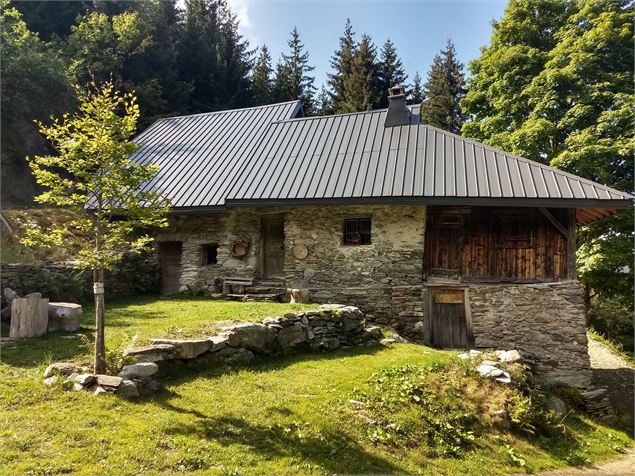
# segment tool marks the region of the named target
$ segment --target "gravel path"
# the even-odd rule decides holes
[[[595,385],[606,387],[613,406],[618,412],[625,416],[625,421],[630,422],[630,428],[633,428],[633,418],[635,383],[635,370],[629,363],[602,344],[593,340],[589,340],[589,352]],[[631,476],[635,475],[635,448],[631,448],[627,454],[615,460],[588,468],[574,468],[540,473],[540,476]]]

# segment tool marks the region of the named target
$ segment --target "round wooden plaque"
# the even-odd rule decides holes
[[[235,242],[232,247],[232,255],[235,257],[242,257],[246,255],[248,250],[249,244],[245,242]]]
[[[292,251],[294,256],[298,259],[302,260],[306,258],[308,254],[308,250],[306,246],[303,244],[298,244],[293,247]]]

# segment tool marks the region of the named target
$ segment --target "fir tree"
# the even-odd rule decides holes
[[[424,96],[423,95],[423,91],[421,82],[421,78],[419,72],[417,71],[413,79],[412,90],[411,88],[409,102],[412,104],[420,104],[423,100]]]
[[[328,115],[333,114],[333,106],[330,93],[326,89],[324,85],[322,86],[316,100],[316,111],[317,115]]]
[[[465,93],[465,80],[463,72],[463,65],[458,61],[452,40],[448,40],[446,47],[441,53],[435,56],[424,87],[424,94],[425,98],[421,106],[421,118],[427,124],[435,126],[454,133],[460,133],[463,121],[463,117],[460,108],[460,102]]]
[[[339,48],[334,54],[330,61],[333,72],[328,75],[328,83],[330,87],[331,106],[334,112],[342,112],[345,99],[345,82],[347,77],[351,74],[356,47],[351,21],[347,19],[343,35],[339,39]]]
[[[375,108],[379,101],[378,94],[378,70],[376,60],[376,49],[369,35],[364,34],[356,50],[351,71],[344,79],[344,102],[341,104],[339,112],[351,112],[366,111]]]
[[[314,111],[314,96],[315,94],[314,77],[308,74],[315,68],[309,65],[309,56],[308,52],[304,51],[304,46],[301,41],[296,27],[295,26],[287,43],[289,48],[289,54],[282,54],[282,59],[277,66],[274,90],[274,95],[278,101],[285,101],[297,99],[301,100],[305,115],[311,115]]]
[[[263,45],[260,49],[259,53],[255,62],[251,78],[254,100],[257,105],[262,105],[272,103],[272,90],[273,86],[272,73],[271,56],[266,45]]]
[[[388,89],[393,86],[397,85],[406,86],[407,75],[405,74],[402,63],[397,54],[395,46],[389,38],[384,44],[380,53],[380,59],[378,65],[378,87],[379,107],[384,108],[388,106]]]

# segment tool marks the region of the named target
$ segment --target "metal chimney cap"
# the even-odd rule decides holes
[[[405,96],[405,91],[403,87],[399,85],[394,85],[388,89],[389,97],[390,98],[397,98],[401,96]]]

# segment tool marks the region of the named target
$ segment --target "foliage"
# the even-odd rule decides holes
[[[376,53],[376,49],[369,35],[364,34],[356,48],[353,58],[350,74],[344,77],[343,81],[344,95],[344,100],[340,107],[339,112],[353,112],[372,110],[379,101],[378,86],[378,75]]]
[[[452,40],[448,40],[446,47],[441,53],[435,56],[426,82],[423,87],[423,101],[421,105],[421,118],[424,123],[455,133],[460,133],[464,118],[460,106],[460,102],[465,93],[465,80],[463,72],[463,65],[458,61]]]
[[[418,71],[414,74],[413,83],[411,88],[409,102],[412,104],[419,104],[423,102],[424,96],[423,88],[421,82],[421,78]]]
[[[252,87],[255,103],[258,105],[263,105],[271,103],[273,91],[273,79],[272,77],[273,71],[271,63],[272,59],[268,49],[266,45],[263,45],[256,59],[251,78]]]
[[[403,68],[403,65],[398,55],[394,44],[389,38],[381,48],[379,61],[377,67],[377,74],[378,102],[377,106],[380,108],[388,107],[388,89],[393,86],[398,85],[406,87],[406,82],[408,77]]]
[[[167,226],[165,214],[169,208],[156,191],[142,189],[157,171],[157,167],[135,164],[128,159],[137,147],[131,140],[134,133],[139,112],[133,95],[120,95],[111,83],[106,83],[103,88],[78,92],[81,102],[79,113],[70,116],[64,114],[62,122],[57,119],[49,126],[40,123],[40,131],[55,147],[59,155],[38,156],[28,159],[37,181],[46,190],[35,199],[40,203],[77,209],[77,217],[66,223],[53,223],[46,230],[33,221],[27,225],[23,242],[31,246],[63,246],[69,235],[81,246],[76,255],[78,268],[92,268],[111,269],[128,250],[140,252],[151,242],[150,235],[143,233],[131,238],[137,227]]]
[[[304,46],[300,39],[299,33],[295,27],[291,32],[291,36],[287,43],[289,49],[289,53],[283,53],[281,61],[277,64],[274,91],[274,96],[277,101],[286,101],[300,99],[302,103],[304,113],[308,115],[312,115],[315,107],[314,100],[315,90],[314,77],[309,74],[315,68],[309,65],[309,54],[304,50]]]
[[[339,47],[331,58],[330,62],[333,72],[328,74],[329,93],[331,100],[333,111],[339,113],[344,111],[343,106],[346,99],[345,82],[353,69],[353,59],[355,54],[356,46],[351,21],[347,18],[343,35],[339,39]]]

